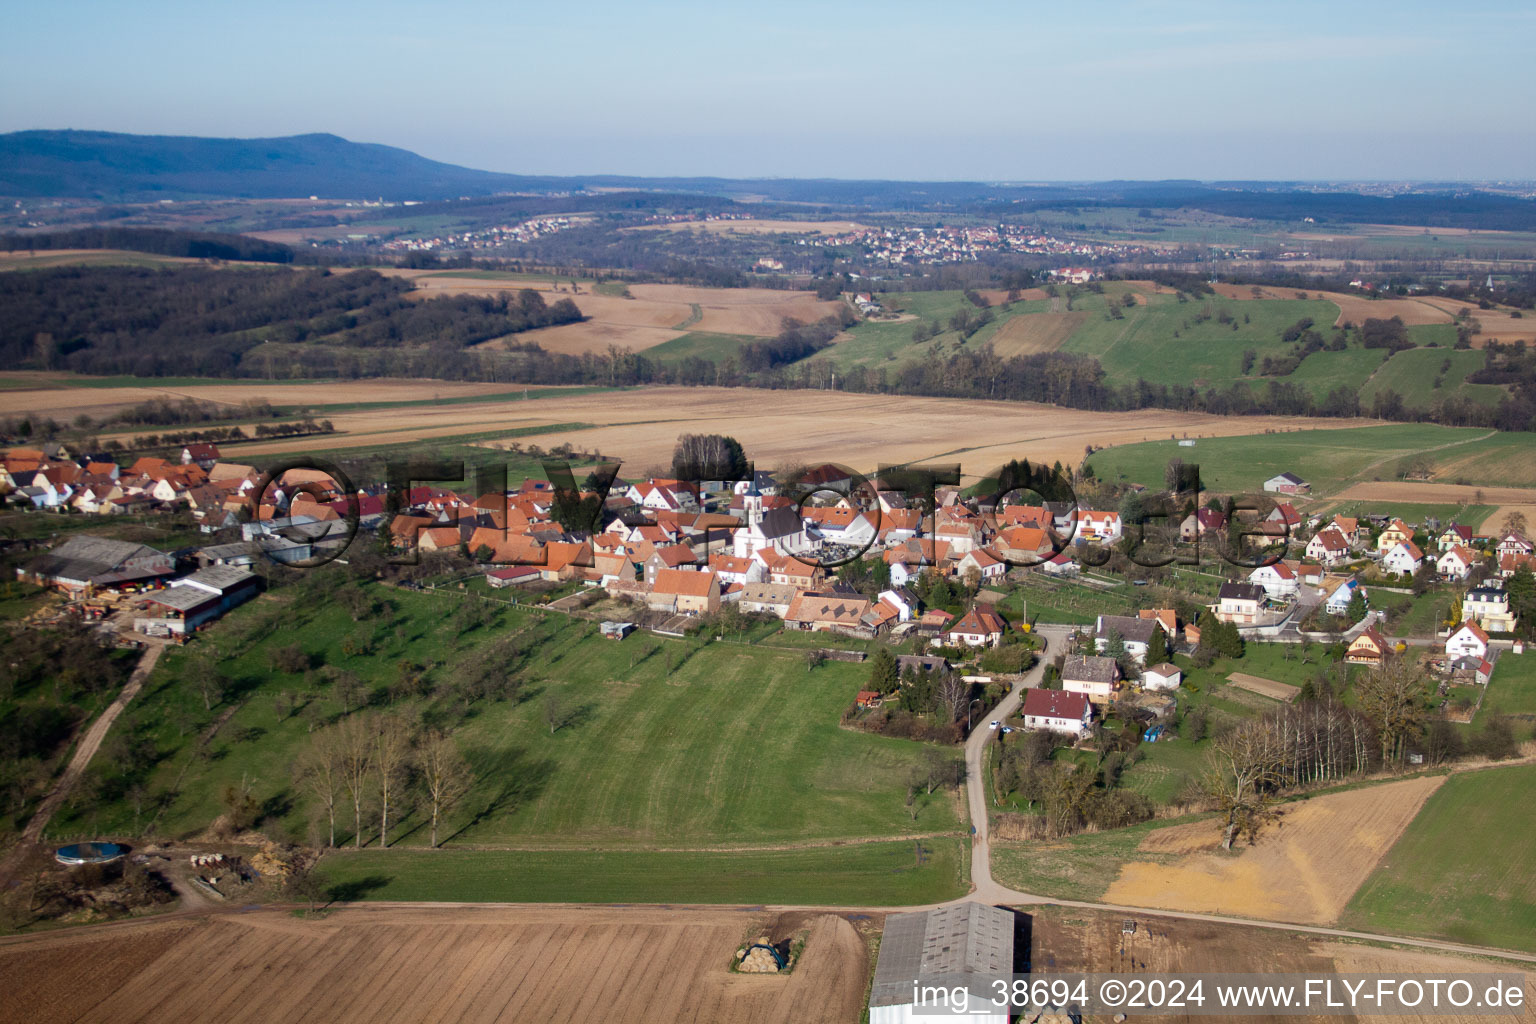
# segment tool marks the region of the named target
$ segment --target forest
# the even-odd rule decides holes
[[[253,269],[236,272],[200,266],[163,269],[127,267],[69,267],[0,275],[0,306],[8,311],[0,327],[0,362],[9,367],[74,371],[95,374],[250,376],[270,369],[265,358],[258,367],[250,358],[253,350],[269,344],[340,350],[406,348],[452,351],[486,340],[581,319],[581,313],[568,298],[548,306],[536,291],[414,300],[409,283],[366,270],[337,274],[324,270]]]
[[[286,264],[295,261],[295,252],[289,246],[243,235],[126,227],[90,227],[71,230],[0,236],[0,251],[44,251],[86,249],[123,250],[186,258],[232,260]]]

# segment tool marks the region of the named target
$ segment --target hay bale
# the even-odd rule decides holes
[[[780,968],[776,959],[770,951],[759,946],[751,949],[742,960],[738,967],[739,971],[745,973],[779,973]]]

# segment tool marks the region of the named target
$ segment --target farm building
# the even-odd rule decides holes
[[[907,1022],[963,1019],[980,1024],[1007,1024],[1011,1016],[1006,1009],[991,1013],[976,1013],[990,1006],[997,993],[993,981],[1013,975],[1015,916],[1011,911],[970,901],[924,912],[894,914],[887,916],[869,1002],[869,1024],[903,1024]],[[937,1001],[936,992],[920,1004],[920,986],[942,987],[946,995],[959,988],[962,1001],[968,996],[969,1012],[959,1019],[945,1012],[955,1004]]]
[[[499,589],[504,587],[526,585],[539,581],[542,577],[538,568],[530,565],[517,565],[494,570],[486,573],[486,581],[490,587]]]
[[[260,587],[260,578],[248,568],[235,566],[211,566],[183,579],[174,581],[170,587],[151,596],[149,602],[163,611],[164,618],[137,620],[135,626],[150,624],[173,634],[182,635],[219,618],[228,611],[256,596]]]
[[[624,621],[603,621],[600,625],[601,635],[606,638],[621,640],[636,629],[635,623]]]
[[[1310,490],[1310,484],[1294,474],[1285,472],[1266,480],[1263,485],[1264,491],[1272,493],[1297,494],[1307,494]]]
[[[69,540],[17,570],[19,576],[41,585],[77,592],[92,587],[119,587],[137,584],[154,584],[172,575],[174,570],[168,555],[145,545],[83,535]]]

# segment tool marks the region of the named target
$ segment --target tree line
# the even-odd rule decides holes
[[[392,806],[398,818],[401,805],[412,794],[423,800],[429,823],[429,846],[438,847],[442,819],[474,787],[475,773],[450,733],[437,729],[419,729],[398,713],[378,712],[351,716],[313,732],[293,767],[294,782],[311,797],[325,818],[327,847],[335,847],[338,816],[351,809],[354,846],[363,846],[365,814],[377,810],[379,847],[387,847]]]

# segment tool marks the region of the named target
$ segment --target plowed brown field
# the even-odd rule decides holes
[[[1261,433],[1267,429],[1340,428],[1350,421],[1269,417],[1223,417],[1167,409],[1117,413],[1064,409],[1045,405],[917,397],[900,398],[820,391],[661,387],[515,401],[368,410],[330,415],[339,433],[230,446],[227,455],[234,459],[273,453],[388,444],[497,429],[577,422],[595,424],[592,428],[549,432],[534,439],[545,450],[568,440],[577,450],[597,451],[625,459],[627,474],[669,465],[678,434],[719,432],[738,438],[761,468],[834,461],[865,472],[885,463],[933,460],[961,461],[970,480],[1015,456],[1074,465],[1082,458],[1084,446],[1125,444],[1183,434],[1215,436]]]
[[[772,927],[772,914],[718,910],[524,907],[396,908],[345,908],[313,922],[273,911],[77,931],[0,945],[0,1022],[139,1021],[365,1024],[397,1022],[589,1021],[724,1024],[761,1021],[844,1022],[857,1019],[863,1006],[868,958],[862,940],[847,920],[833,915],[814,916],[798,967],[788,976],[733,974],[727,965],[744,938]]]
[[[1237,845],[1234,855],[1215,849],[1219,836],[1216,825],[1208,821],[1155,830],[1142,843],[1147,852],[1184,852],[1174,863],[1131,862],[1122,866],[1120,875],[1103,896],[1104,902],[1165,909],[1238,915],[1271,920],[1316,924],[1331,924],[1443,778],[1427,777],[1363,788],[1286,805],[1279,823],[1266,827],[1255,846]],[[1203,833],[1208,847],[1196,853],[1193,848]]]

